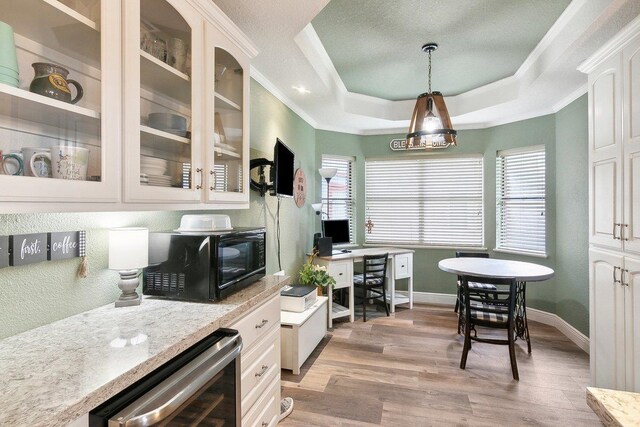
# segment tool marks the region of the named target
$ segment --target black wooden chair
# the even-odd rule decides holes
[[[493,285],[481,282],[473,282],[469,284],[470,289],[477,292],[483,292],[492,291],[497,288]],[[489,258],[489,254],[485,252],[468,252],[456,251],[456,258],[466,257]],[[461,286],[461,276],[458,276],[457,287],[457,297],[454,310],[457,314],[460,308]],[[458,329],[458,333],[461,334],[461,311],[459,314]]]
[[[356,299],[362,300],[363,310],[363,321],[366,322],[366,305],[369,299],[381,299],[385,309],[387,316],[390,316],[387,302],[385,286],[386,276],[386,269],[388,258],[388,253],[381,255],[369,255],[363,257],[363,273],[354,275],[354,304]]]
[[[515,279],[483,278],[471,276],[462,276],[461,308],[464,333],[464,344],[460,367],[465,370],[468,353],[471,347],[471,340],[486,343],[508,345],[513,378],[519,380],[515,351],[516,296],[517,288]],[[477,336],[477,326],[507,330],[507,339],[481,338]],[[496,289],[489,294],[482,292],[477,293],[471,290],[470,283],[479,282],[495,285]]]

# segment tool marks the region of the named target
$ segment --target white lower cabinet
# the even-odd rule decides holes
[[[640,311],[640,259],[598,249],[591,249],[589,253],[590,277],[590,344],[590,353],[592,385],[605,388],[634,391],[640,391],[640,321],[637,316]]]
[[[279,294],[277,294],[250,312],[229,327],[239,331],[243,340],[243,347],[241,355],[241,402],[242,426],[276,426],[279,417],[280,395],[280,307]]]

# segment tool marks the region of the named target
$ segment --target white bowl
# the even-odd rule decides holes
[[[197,214],[193,215],[183,215],[181,219],[180,227],[177,231],[185,232],[196,231],[223,231],[232,229],[230,218],[228,215],[212,214]]]
[[[167,170],[167,167],[161,166],[160,167],[154,166],[141,166],[141,173],[149,175],[160,175],[158,176],[164,175]]]

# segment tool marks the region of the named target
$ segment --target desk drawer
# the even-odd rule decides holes
[[[250,350],[251,345],[262,337],[266,336],[268,331],[275,325],[279,325],[280,315],[280,301],[279,294],[275,294],[268,302],[252,311],[243,318],[230,327],[239,331],[243,342],[243,353]]]
[[[329,263],[328,268],[328,272],[336,281],[335,288],[341,288],[350,286],[353,279],[352,274],[352,267],[353,265],[351,261],[344,262],[333,262]]]
[[[241,401],[242,415],[246,414],[276,375],[280,370],[280,341],[278,340],[280,332],[280,328],[275,327],[269,334],[266,339],[253,349],[247,358],[242,360],[241,389]]]
[[[395,279],[401,279],[410,277],[412,273],[412,259],[413,257],[411,253],[406,253],[408,254],[403,254],[395,255],[394,259],[395,263]]]

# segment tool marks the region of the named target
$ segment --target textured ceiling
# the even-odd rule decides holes
[[[457,95],[513,75],[567,6],[571,0],[333,0],[313,19],[312,24],[347,89],[351,92],[392,100],[412,99],[427,89],[427,56],[420,49],[425,42],[437,42],[440,48],[433,54],[432,88],[448,96]]]

